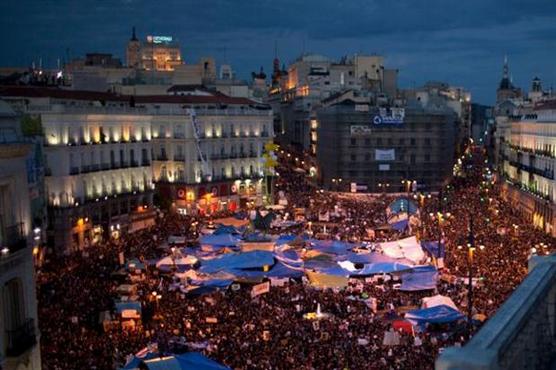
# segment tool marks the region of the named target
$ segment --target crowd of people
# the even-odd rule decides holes
[[[283,286],[273,286],[268,293],[252,298],[250,285],[242,283],[238,289],[228,289],[197,297],[190,297],[172,288],[174,276],[148,268],[143,271],[144,277],[138,284],[138,299],[142,305],[142,319],[133,330],[103,327],[100,317],[104,311],[114,312],[116,289],[122,281],[114,273],[122,268],[120,256],[147,261],[164,256],[159,244],[171,235],[182,235],[193,241],[210,219],[222,216],[198,217],[166,213],[149,229],[98,244],[83,252],[62,258],[50,258],[38,272],[38,294],[42,360],[44,369],[111,369],[123,366],[128,355],[143,349],[148,343],[157,343],[160,352],[170,351],[185,342],[202,351],[209,357],[234,369],[431,369],[438,352],[447,346],[463,345],[481,324],[433,325],[423,332],[396,332],[395,344],[385,342],[385,333],[391,331],[393,321],[402,317],[407,310],[419,307],[423,297],[432,295],[430,291],[404,292],[394,289],[393,281],[366,282],[352,279],[347,289],[318,290],[300,281],[291,280]],[[527,274],[527,260],[534,245],[543,245],[537,253],[553,252],[554,240],[524,221],[516,211],[498,195],[497,186],[486,173],[484,159],[480,150],[470,150],[466,156],[463,176],[455,177],[439,196],[426,199],[420,210],[421,224],[413,231],[423,240],[440,240],[447,246],[443,274],[462,278],[468,275],[468,242],[474,246],[473,275],[477,279],[472,296],[473,311],[490,317]],[[295,159],[284,152],[279,162],[276,192],[288,199],[283,214],[294,214],[297,208],[304,208],[306,221],[299,224],[294,231],[325,235],[330,238],[354,241],[369,238],[369,232],[387,223],[385,209],[394,197],[385,195],[355,199],[323,191],[309,182],[301,171],[296,171]],[[436,292],[448,296],[462,309],[467,307],[467,286],[464,280],[440,279]],[[328,315],[326,320],[308,321],[303,314],[317,311],[317,306]],[[402,232],[389,231],[371,236],[377,240],[398,239]],[[330,222],[318,224],[319,215],[328,212]],[[371,297],[377,300],[375,305],[368,304]]]

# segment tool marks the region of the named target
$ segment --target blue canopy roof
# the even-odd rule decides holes
[[[405,219],[398,221],[391,224],[392,229],[397,230],[395,231],[401,232],[407,229],[408,227],[408,219]]]
[[[389,273],[411,269],[411,266],[395,262],[380,262],[378,263],[374,263],[365,265],[362,269],[355,272],[350,272],[350,275],[372,275],[376,274]]]
[[[429,308],[414,310],[410,311],[406,313],[405,318],[418,323],[418,324],[431,323],[447,323],[456,321],[464,318],[464,315],[462,313],[451,307],[446,305],[440,305]]]
[[[305,273],[301,270],[295,269],[288,266],[280,262],[277,262],[272,269],[268,272],[267,276],[269,277],[284,278],[288,277],[291,278],[301,278],[304,274]]]
[[[417,213],[418,209],[417,205],[414,202],[410,201],[409,202],[407,198],[399,198],[394,201],[388,206],[389,209],[392,214],[396,214],[408,211],[408,207],[409,207],[409,214],[413,214]]]
[[[333,240],[323,240],[311,239],[310,241],[312,248],[321,252],[326,253],[339,255],[343,255],[347,254],[350,250],[354,248],[354,244],[348,242]]]
[[[438,278],[438,272],[434,266],[418,266],[411,271],[401,275],[402,282],[400,290],[405,291],[413,291],[435,289],[437,284]]]
[[[396,262],[396,259],[393,258],[380,253],[375,252],[367,253],[353,253],[351,252],[345,255],[338,259],[339,261],[345,260],[349,261],[355,264],[368,264],[386,262]]]
[[[116,308],[116,312],[120,314],[125,310],[134,310],[140,313],[141,313],[141,304],[140,302],[132,301],[128,301],[126,302],[118,302],[115,304]]]
[[[231,234],[211,234],[209,235],[205,235],[200,238],[199,242],[203,245],[209,245],[218,247],[237,246],[240,240],[241,239]]]
[[[424,250],[431,256],[437,258],[445,258],[446,253],[445,249],[445,245],[436,241],[421,241],[421,245],[423,249]]]
[[[224,225],[220,224],[217,228],[212,234],[213,235],[219,235],[226,234],[239,235],[240,233],[240,231],[233,226],[229,225]]]
[[[213,273],[224,270],[233,269],[238,269],[261,268],[266,265],[274,265],[274,257],[272,252],[266,251],[256,250],[254,251],[225,254],[223,256],[209,260],[203,260],[199,271],[205,273]]]
[[[216,362],[197,352],[189,352],[187,353],[165,357],[161,357],[160,359],[152,360],[144,360],[143,362],[149,370],[228,370],[229,368]]]

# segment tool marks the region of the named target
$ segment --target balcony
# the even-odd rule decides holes
[[[174,155],[174,161],[185,161],[185,155],[181,154],[178,154]]]
[[[92,164],[94,165],[90,165],[90,171],[92,172],[99,171],[100,169],[100,165],[96,164]]]
[[[79,167],[70,167],[70,169],[69,174],[72,175],[77,175],[81,172],[80,171]]]
[[[150,160],[148,159],[143,159],[142,162],[142,166],[150,166],[151,164]]]
[[[185,134],[183,133],[174,133],[174,139],[185,139]]]
[[[120,168],[125,168],[129,167],[129,165],[127,161],[120,161]]]
[[[1,241],[2,246],[6,246],[10,252],[14,252],[23,249],[27,246],[26,238],[23,232],[23,223],[17,223],[10,226],[5,227],[2,233],[5,239]]]
[[[35,332],[35,324],[33,319],[27,319],[23,324],[16,328],[12,330],[6,330],[7,342],[6,356],[10,357],[15,357],[21,355],[36,345],[37,342]]]
[[[505,369],[511,370],[532,369],[545,369],[554,368],[556,341],[555,331],[554,312],[556,297],[556,258],[552,256],[545,257],[535,256],[529,260],[529,274],[506,301],[464,347],[454,347],[446,348],[436,361],[436,370],[447,370],[466,369],[470,370]]]
[[[100,165],[102,170],[107,170],[111,169],[111,167],[109,163],[103,163]]]
[[[135,160],[133,160],[130,162],[130,166],[133,167],[139,167],[139,162]]]
[[[162,154],[157,155],[156,159],[160,161],[167,161],[168,159],[167,155],[164,153]]]

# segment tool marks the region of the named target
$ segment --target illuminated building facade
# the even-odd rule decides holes
[[[145,41],[141,42],[137,38],[135,32],[135,28],[133,28],[132,36],[128,43],[126,51],[127,65],[131,67],[148,70],[163,71],[173,71],[176,66],[183,64],[179,44],[170,36],[147,36]]]
[[[153,97],[137,97],[137,104],[144,107],[152,114],[153,160],[153,174],[160,194],[171,201],[178,211],[184,213],[208,213],[225,209],[234,210],[250,201],[261,201],[264,194],[262,157],[264,144],[273,140],[272,112],[268,106],[259,104],[244,98],[233,98],[217,94],[212,96],[200,95]],[[196,118],[193,124],[192,112]]]
[[[152,196],[154,186],[152,182],[150,133],[151,117],[142,109],[129,107],[119,96],[103,93],[18,88],[3,90],[4,99],[26,113],[40,116],[44,137],[45,183],[49,223],[46,241],[59,253],[83,248],[103,238],[109,238],[124,228],[129,232],[145,227],[153,221]]]
[[[506,181],[503,186],[503,195],[515,203],[523,213],[536,226],[556,236],[556,209],[555,205],[556,193],[554,170],[556,163],[556,100],[539,103],[534,109],[532,113],[508,118],[509,134],[502,144],[500,161],[502,176]]]
[[[5,103],[0,100],[0,169],[0,239],[0,368],[8,370],[37,370],[41,369],[38,328],[33,255],[36,253],[34,235],[40,234],[40,230],[33,230],[28,188],[26,159],[33,146],[24,142],[20,127],[19,119],[13,110]]]

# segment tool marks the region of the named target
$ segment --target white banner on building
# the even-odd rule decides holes
[[[267,282],[263,283],[253,286],[251,293],[251,297],[253,298],[259,295],[269,292],[270,288],[270,282]]]
[[[390,169],[390,164],[379,164],[379,171],[389,171]]]
[[[395,149],[376,149],[375,152],[375,157],[376,161],[394,161],[395,159]]]

